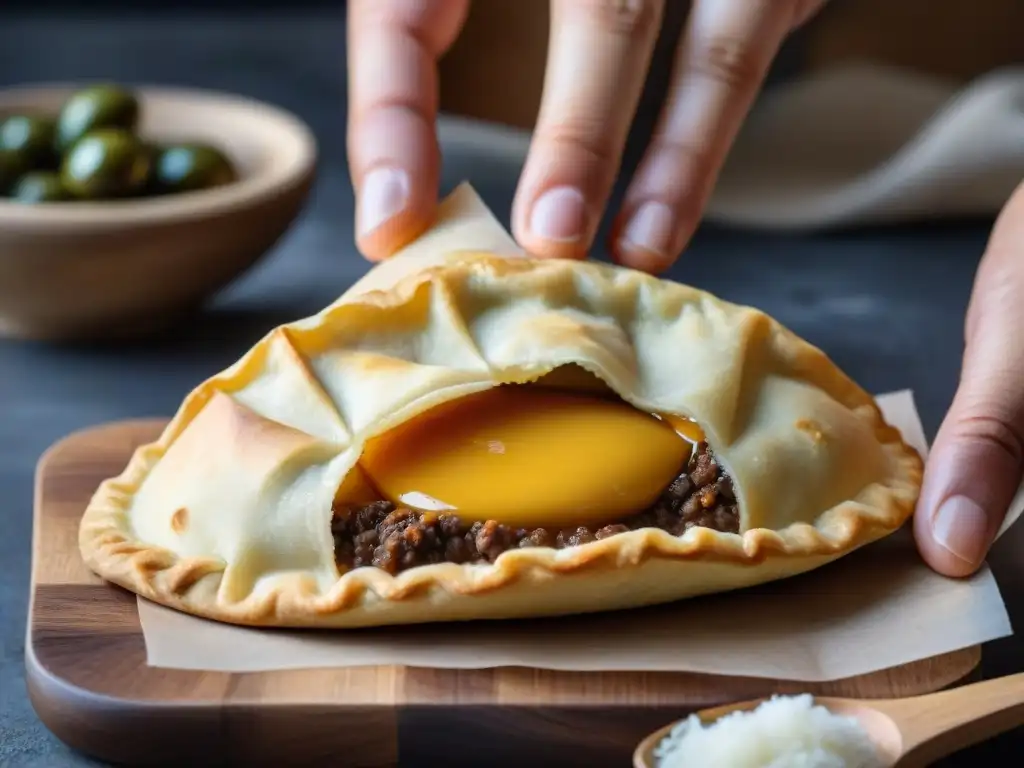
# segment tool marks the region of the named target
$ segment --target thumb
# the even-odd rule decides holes
[[[966,320],[966,343],[961,378],[953,403],[940,429],[926,467],[924,482],[914,521],[914,533],[922,555],[932,568],[948,576],[968,576],[981,566],[1021,480],[1024,469],[1024,185],[1019,186],[997,221],[976,277]]]

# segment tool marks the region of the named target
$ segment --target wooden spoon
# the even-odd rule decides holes
[[[920,768],[948,755],[1024,724],[1024,674],[1017,674],[926,695],[899,699],[864,700],[815,696],[815,702],[838,714],[856,718],[874,742],[881,756],[894,768]],[[634,752],[634,768],[656,768],[654,750],[677,723],[672,723],[647,737]],[[733,711],[755,709],[765,698],[700,711],[696,713],[704,723],[709,723]]]

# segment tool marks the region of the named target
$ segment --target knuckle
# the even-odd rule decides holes
[[[357,134],[386,135],[419,123],[427,123],[423,105],[416,98],[403,94],[385,94],[384,96],[368,103],[362,108],[354,111],[350,114],[351,130]]]
[[[348,0],[349,27],[361,33],[393,32],[411,38],[428,53],[435,56],[440,55],[452,42],[468,9],[468,0]]]
[[[755,90],[759,85],[764,73],[765,66],[761,55],[752,42],[742,38],[723,36],[716,36],[695,47],[687,58],[684,67],[687,75],[708,78],[726,85],[735,91],[746,92]]]
[[[1019,464],[1024,462],[1024,434],[1015,420],[979,413],[966,413],[957,420],[954,433],[957,438],[972,440],[990,444],[998,447],[1011,457]]]
[[[705,175],[711,163],[711,147],[699,142],[683,140],[662,134],[654,137],[651,146],[650,154],[657,159],[658,166],[674,168],[674,176],[690,179],[700,178]]]
[[[617,35],[638,40],[644,40],[654,36],[660,27],[664,0],[579,0],[578,5],[602,28]]]
[[[552,146],[556,158],[567,149],[583,154],[586,161],[597,167],[603,167],[618,164],[618,159],[610,137],[596,121],[577,118],[564,120],[544,126],[539,132],[542,140]]]
[[[664,134],[658,134],[653,139],[643,167],[645,186],[658,191],[658,195],[668,201],[678,221],[685,226],[694,225],[700,219],[707,199],[713,163],[711,147],[699,142],[683,140]]]

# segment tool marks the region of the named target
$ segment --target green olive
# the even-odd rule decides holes
[[[14,186],[10,196],[14,201],[24,203],[34,203],[55,202],[69,200],[70,196],[61,181],[59,174],[51,171],[33,171],[22,176]]]
[[[238,175],[230,160],[221,152],[212,146],[196,143],[165,146],[159,150],[153,175],[153,189],[156,194],[169,194],[207,189],[228,184],[237,180]]]
[[[28,165],[23,154],[9,149],[0,149],[0,195],[7,195],[20,177],[29,169]]]
[[[63,105],[57,123],[56,134],[56,144],[59,151],[64,152],[85,135],[99,128],[118,128],[130,131],[135,130],[139,117],[139,104],[135,95],[128,90],[114,85],[97,85],[77,91]]]
[[[163,150],[162,146],[150,140],[139,137],[142,152],[146,155],[150,165],[150,169],[147,187],[140,192],[144,195],[154,195],[159,194],[156,177],[159,157]]]
[[[61,169],[61,180],[64,186],[73,197],[94,200],[126,197],[136,195],[143,191],[148,183],[151,167],[151,157],[137,137],[128,130],[107,128],[91,132],[80,139],[65,157]]]
[[[56,127],[56,119],[46,116],[20,114],[9,116],[0,123],[0,149],[6,149],[22,153],[30,166],[34,168],[52,168],[56,166],[58,159],[53,147]]]

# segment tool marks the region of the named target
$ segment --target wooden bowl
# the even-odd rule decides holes
[[[672,722],[647,736],[636,748],[633,755],[633,768],[657,768],[657,761],[654,754],[657,747],[671,732],[679,723],[687,718]]]
[[[53,203],[26,205],[0,199],[0,335],[49,340],[134,336],[162,326],[195,306],[249,269],[283,235],[304,205],[314,178],[317,147],[310,129],[294,116],[272,106],[241,97],[205,91],[133,86],[141,105],[140,135],[156,141],[205,141],[223,150],[237,167],[241,179],[223,187],[177,195],[117,201]],[[25,111],[56,113],[63,101],[81,85],[56,85],[0,90],[0,116]]]

